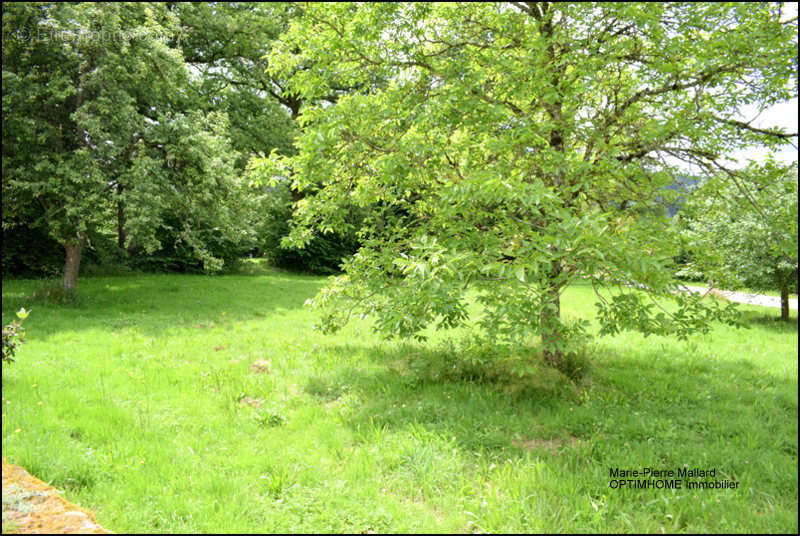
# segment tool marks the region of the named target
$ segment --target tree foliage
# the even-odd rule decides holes
[[[272,265],[282,268],[319,274],[330,274],[339,273],[343,260],[353,255],[359,247],[355,233],[340,234],[335,232],[325,233],[316,230],[309,240],[300,247],[294,247],[287,240],[284,248],[284,241],[289,236],[293,209],[292,192],[286,184],[282,183],[267,187],[256,198],[259,216],[254,229],[257,240],[257,247]],[[351,209],[347,216],[356,221],[361,216],[359,211]]]
[[[225,112],[230,119],[229,134],[233,148],[241,155],[236,166],[242,169],[251,155],[269,153],[273,148],[284,154],[291,153],[296,127],[293,117],[299,112],[300,101],[285,92],[280,80],[268,75],[266,57],[273,43],[286,28],[294,10],[290,4],[277,2],[269,3],[247,2],[170,3],[170,9],[179,19],[181,28],[180,45],[185,59],[195,74],[188,88],[198,105],[205,109]]]
[[[235,155],[227,138],[226,115],[197,110],[187,89],[189,73],[180,51],[174,45],[179,32],[178,19],[161,3],[65,3],[43,4],[20,3],[3,5],[3,194],[4,228],[14,221],[43,226],[66,249],[63,284],[67,290],[75,287],[83,249],[92,233],[116,219],[121,246],[152,252],[162,246],[157,235],[172,221],[175,226],[171,239],[186,245],[207,270],[218,270],[224,261],[209,248],[213,240],[239,244],[246,230],[240,224],[242,186],[234,165]]]
[[[298,155],[261,160],[262,178],[291,177],[293,188],[307,194],[298,204],[291,240],[303,244],[317,231],[358,232],[363,245],[346,266],[346,271],[314,300],[326,310],[324,326],[335,330],[356,310],[374,316],[377,328],[386,335],[419,336],[426,326],[453,327],[468,322],[467,295],[473,291],[484,308],[478,323],[492,341],[517,341],[540,334],[547,359],[557,365],[583,325],[566,323],[560,316],[560,296],[568,283],[588,279],[598,292],[598,318],[604,334],[626,329],[683,336],[707,327],[724,313],[700,303],[697,297],[678,294],[669,266],[677,240],[661,210],[676,170],[668,157],[711,169],[725,167],[723,156],[738,148],[758,144],[776,148],[792,135],[778,129],[760,129],[736,118],[735,109],[744,104],[770,105],[797,95],[796,21],[782,22],[778,4],[656,3],[510,3],[447,3],[307,4],[269,56],[270,73],[289,78],[291,90],[311,102],[343,84],[358,89],[329,105],[306,105],[300,118],[304,129],[297,142]],[[345,207],[354,205],[368,211],[361,225],[347,220]],[[677,301],[674,312],[663,311],[651,298]]]
[[[782,318],[789,319],[788,293],[797,291],[798,265],[798,208],[796,162],[787,167],[769,162],[762,165],[753,164],[737,174],[735,183],[723,175],[717,175],[702,183],[690,196],[690,201],[680,215],[684,228],[684,233],[694,266],[715,286],[726,288],[748,287],[760,290],[779,290],[782,298]]]
[[[180,18],[182,30],[180,43],[186,60],[198,75],[188,86],[204,109],[225,111],[230,119],[229,135],[233,148],[239,152],[237,167],[242,169],[250,157],[272,151],[287,155],[294,153],[293,142],[298,130],[296,118],[307,101],[303,96],[285,88],[285,77],[268,72],[268,54],[276,40],[303,8],[293,3],[223,2],[204,3],[175,3],[169,8]],[[254,200],[252,225],[256,238],[255,249],[276,266],[319,273],[338,272],[342,258],[351,255],[358,246],[353,234],[315,233],[310,241],[302,246],[284,243],[283,239],[288,235],[294,202],[302,198],[304,194],[285,185],[275,188],[252,185]],[[314,99],[330,103],[351,89],[334,83],[334,89]],[[311,69],[312,65],[304,64],[295,70]]]

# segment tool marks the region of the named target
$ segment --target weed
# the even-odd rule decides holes
[[[286,421],[286,418],[282,411],[273,407],[261,407],[254,413],[253,418],[259,426],[274,427],[283,425]]]

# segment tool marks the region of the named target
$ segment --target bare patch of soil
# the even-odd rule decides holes
[[[255,373],[270,373],[271,361],[264,359],[259,359],[251,364],[250,369],[252,371]]]
[[[239,403],[249,405],[250,407],[257,408],[262,405],[265,401],[261,399],[246,396],[242,398]]]
[[[20,466],[9,464],[3,457],[2,462],[2,514],[3,532],[11,532],[35,534],[108,534],[112,532],[97,524],[92,513],[62,498],[55,488],[32,476]]]

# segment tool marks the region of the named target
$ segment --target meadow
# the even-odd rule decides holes
[[[465,332],[436,333],[425,343],[379,340],[366,320],[354,322],[337,335],[325,336],[311,329],[316,313],[302,304],[324,285],[324,278],[279,271],[254,264],[240,274],[216,276],[157,274],[81,278],[77,302],[58,306],[29,298],[40,282],[18,279],[3,280],[3,323],[22,305],[32,311],[25,323],[28,339],[2,373],[2,455],[63,491],[67,499],[95,511],[99,523],[116,532],[787,532],[798,531],[798,390],[797,311],[789,324],[777,322],[779,310],[744,306],[745,329],[720,326],[686,341],[628,333],[597,339],[590,345],[586,372],[572,380],[545,374],[495,380],[464,368],[459,343]],[[610,469],[715,469],[715,479],[739,483],[736,489],[612,489]],[[595,298],[590,288],[578,285],[567,289],[561,305],[566,316],[591,319]]]

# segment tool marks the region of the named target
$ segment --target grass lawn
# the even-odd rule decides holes
[[[519,390],[448,374],[454,357],[440,334],[425,345],[379,341],[364,320],[331,337],[310,330],[316,313],[301,305],[324,284],[324,279],[255,268],[251,274],[218,276],[158,275],[83,278],[79,283],[81,298],[75,306],[53,306],[24,300],[39,282],[27,280],[3,280],[3,323],[21,306],[33,309],[26,323],[28,342],[19,349],[16,363],[3,366],[3,456],[65,492],[66,498],[96,512],[98,522],[117,532],[662,532],[798,532],[798,386],[797,311],[788,325],[776,322],[779,310],[746,306],[748,329],[719,328],[684,342],[628,333],[594,342],[590,370],[577,384],[550,388],[544,383]],[[715,479],[739,482],[735,489],[641,489],[611,489],[610,468],[637,469],[715,468]],[[591,317],[595,299],[589,287],[576,286],[567,290],[562,304],[565,315]]]

